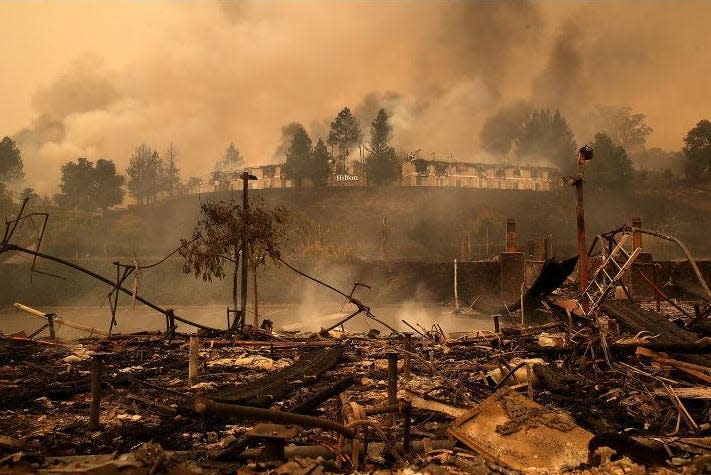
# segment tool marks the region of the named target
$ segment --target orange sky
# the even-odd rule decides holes
[[[596,104],[627,106],[646,114],[654,131],[649,144],[678,150],[684,132],[711,113],[711,53],[708,43],[711,2],[599,2],[413,3],[374,3],[278,2],[244,3],[128,1],[78,2],[3,1],[0,8],[0,135],[15,135],[24,128],[26,178],[43,191],[56,187],[58,166],[81,155],[113,159],[124,169],[133,148],[144,141],[160,150],[175,142],[185,175],[206,173],[230,141],[234,141],[252,163],[269,163],[279,142],[281,125],[301,120],[313,134],[323,134],[328,121],[345,105],[366,110],[366,95],[373,94],[392,111],[397,145],[404,150],[421,149],[466,160],[479,160],[478,132],[484,120],[502,105],[525,98],[544,106],[560,107],[573,125],[579,142],[590,140],[586,113]],[[563,36],[574,55],[554,57]],[[62,133],[47,132],[60,124]],[[568,75],[566,61],[575,66]]]

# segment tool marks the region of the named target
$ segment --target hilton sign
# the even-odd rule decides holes
[[[360,180],[358,176],[343,174],[338,174],[340,175],[335,175],[335,180],[338,181],[356,181]]]

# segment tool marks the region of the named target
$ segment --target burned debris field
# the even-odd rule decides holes
[[[153,475],[486,474],[693,475],[711,473],[711,92],[711,51],[707,48],[711,3],[691,0],[582,2],[481,0],[424,2],[226,1],[49,0],[40,2],[0,1],[0,437],[0,474]]]
[[[443,305],[424,313],[412,302],[396,312],[384,310],[415,287],[403,278],[390,296],[379,293],[383,314],[365,302],[373,287],[357,279],[366,267],[352,266],[353,287],[343,290],[289,263],[267,239],[277,235],[263,232],[265,246],[286,270],[334,297],[321,308],[288,306],[273,314],[273,305],[262,305],[262,318],[254,318],[256,308],[242,313],[243,293],[221,329],[203,314],[196,323],[181,312],[155,304],[144,294],[134,274],[148,276],[151,266],[115,262],[115,280],[40,250],[12,244],[32,220],[42,230],[46,215],[21,211],[8,223],[3,252],[20,253],[82,273],[104,284],[109,308],[82,323],[51,313],[16,302],[13,311],[34,331],[4,332],[0,341],[3,393],[1,423],[2,470],[15,473],[343,473],[355,472],[458,473],[706,473],[710,449],[711,373],[709,323],[708,261],[697,261],[677,238],[643,228],[640,221],[597,236],[585,254],[589,282],[583,289],[574,277],[580,256],[562,261],[550,257],[550,241],[529,255],[518,250],[516,220],[507,220],[504,250],[492,259],[409,264],[421,287],[429,279],[429,299],[438,292]],[[653,238],[676,243],[684,260],[655,262],[642,245]],[[164,320],[164,329],[119,333],[121,321],[137,317]],[[202,206],[204,219],[195,229],[225,230],[216,221],[205,227],[227,204]],[[227,216],[243,216],[248,232],[256,204],[245,214],[233,207]],[[147,306],[148,314],[120,308],[118,303]],[[203,251],[189,261],[207,272]],[[310,322],[289,319],[297,311],[306,311]],[[409,268],[401,264],[390,270],[390,279]],[[203,313],[225,312],[213,306]]]

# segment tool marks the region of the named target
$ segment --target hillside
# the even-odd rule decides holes
[[[268,205],[285,205],[292,213],[292,231],[288,248],[298,254],[348,256],[368,260],[382,260],[383,222],[386,218],[387,252],[390,258],[434,261],[459,256],[460,239],[469,234],[472,258],[484,258],[486,254],[486,237],[488,229],[490,256],[503,248],[506,217],[517,219],[520,247],[525,246],[527,240],[540,238],[548,233],[552,233],[556,255],[575,254],[575,205],[572,189],[561,189],[551,192],[396,187],[392,188],[347,188],[320,190],[257,190],[250,193],[251,198],[264,200]],[[710,195],[709,190],[667,189],[663,190],[645,190],[627,194],[587,190],[585,196],[588,243],[597,234],[630,222],[631,216],[640,216],[645,227],[662,231],[680,238],[700,257],[709,255],[705,230],[709,230]],[[148,208],[128,210],[122,213],[138,216],[147,226],[146,233],[152,249],[135,249],[138,254],[160,254],[174,247],[180,238],[188,236],[198,217],[200,200],[216,200],[241,199],[241,193],[233,192],[184,197]],[[678,255],[671,246],[649,239],[644,245],[661,258],[672,258]]]

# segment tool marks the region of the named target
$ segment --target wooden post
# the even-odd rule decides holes
[[[386,357],[388,361],[388,405],[391,406],[397,404],[397,390],[398,370],[397,366],[398,358],[398,353],[394,351],[386,351]],[[388,425],[391,426],[395,424],[396,417],[392,413],[388,415]]]
[[[500,331],[500,319],[501,315],[499,314],[496,314],[492,315],[494,323],[494,331],[495,333],[499,333]]]
[[[102,394],[101,385],[102,381],[103,359],[103,354],[99,353],[94,353],[91,357],[91,395],[90,412],[89,429],[92,431],[100,430],[100,405]]]
[[[53,340],[56,338],[55,333],[54,320],[54,316],[56,315],[49,313],[51,314],[46,314],[48,324],[49,336],[50,339]]]
[[[404,339],[404,345],[406,352],[404,356],[404,380],[407,381],[410,379],[410,370],[411,372],[410,363],[411,365],[409,352],[413,351],[412,350],[412,332],[402,332]]]
[[[199,357],[199,340],[197,336],[191,334],[189,342],[189,359],[188,376],[188,380],[189,386],[195,385],[197,381],[197,377],[199,373],[198,361]]]

